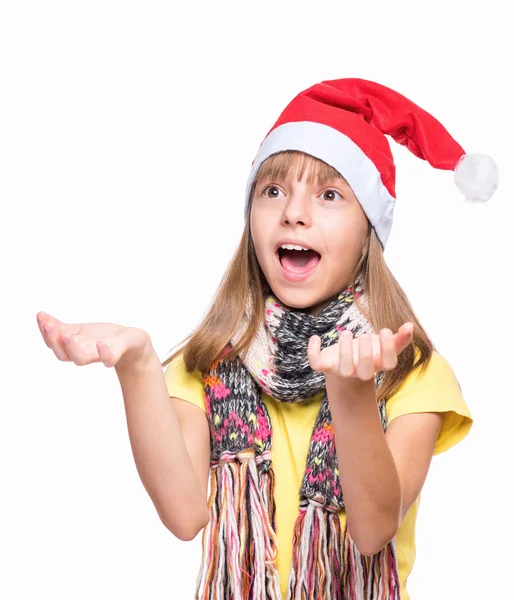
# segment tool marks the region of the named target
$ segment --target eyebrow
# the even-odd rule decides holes
[[[335,176],[331,175],[326,177],[318,175],[314,177],[308,176],[305,183],[312,185],[312,184],[322,186],[327,184],[331,182],[336,182],[340,185],[344,185],[349,186],[349,185],[345,178],[340,176]],[[260,186],[267,183],[275,182],[280,183],[286,181],[287,177],[275,176],[269,175],[261,178],[256,182],[256,186]],[[301,181],[301,179],[296,178],[297,183]]]

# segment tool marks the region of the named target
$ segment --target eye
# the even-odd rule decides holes
[[[324,191],[321,195],[322,199],[332,202],[337,199],[337,195],[340,199],[343,199],[342,195],[337,191],[333,189],[329,189]]]
[[[265,187],[262,193],[267,197],[270,198],[278,198],[281,191],[277,186],[272,185]]]

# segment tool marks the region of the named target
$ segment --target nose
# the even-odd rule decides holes
[[[312,223],[311,206],[310,207],[309,195],[305,192],[296,191],[295,193],[291,194],[284,205],[281,221],[283,225],[288,225],[310,227]]]

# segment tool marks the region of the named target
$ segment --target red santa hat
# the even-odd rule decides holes
[[[287,150],[299,150],[320,159],[334,168],[348,181],[384,247],[390,234],[395,200],[395,165],[386,135],[390,135],[396,142],[406,146],[417,157],[426,160],[435,168],[454,171],[454,181],[469,202],[484,202],[491,198],[498,185],[498,167],[490,156],[479,154],[467,154],[442,125],[433,116],[399,93],[381,84],[357,78],[323,81],[301,92],[286,107],[263,141],[253,162],[247,185],[245,215],[248,209],[252,184],[262,162],[275,153]]]

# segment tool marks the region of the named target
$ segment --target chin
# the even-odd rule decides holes
[[[273,295],[284,305],[290,308],[301,310],[309,309],[316,306],[321,303],[325,302],[328,298],[324,295],[320,295],[319,290],[309,289],[302,289],[301,287],[293,288],[280,285],[276,286],[270,285]]]

